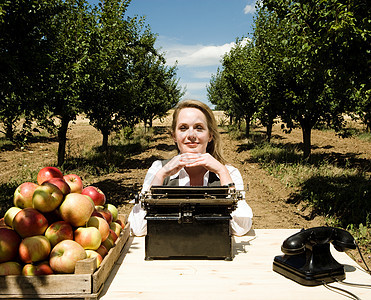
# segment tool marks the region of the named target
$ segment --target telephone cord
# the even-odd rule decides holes
[[[338,293],[341,295],[342,295],[351,299],[358,300],[362,300],[359,297],[349,291],[346,290],[338,287],[332,286],[323,281],[322,282],[323,286],[324,286],[331,291]]]

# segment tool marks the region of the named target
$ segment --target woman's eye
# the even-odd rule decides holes
[[[183,125],[184,126],[180,126],[179,128],[182,132],[183,131],[187,129],[187,127]]]
[[[199,125],[195,127],[197,128],[195,129],[199,130],[203,130],[205,128],[203,126]]]

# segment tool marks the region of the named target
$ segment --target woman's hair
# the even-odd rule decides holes
[[[212,136],[212,140],[208,143],[206,151],[212,155],[216,159],[221,163],[225,164],[226,162],[222,155],[221,142],[220,134],[218,130],[218,126],[214,115],[212,111],[209,106],[202,102],[197,100],[181,100],[176,106],[173,114],[173,118],[172,122],[171,131],[173,135],[175,134],[179,113],[182,109],[187,108],[195,108],[201,111],[205,115],[207,122],[208,129]]]

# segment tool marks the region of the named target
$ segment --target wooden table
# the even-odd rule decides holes
[[[307,287],[286,278],[272,270],[272,265],[274,257],[281,254],[280,248],[283,240],[295,233],[299,229],[256,229],[250,231],[248,235],[241,237],[234,237],[233,246],[234,261],[214,260],[162,260],[144,261],[144,237],[130,237],[128,243],[106,283],[101,294],[101,299],[241,299],[345,299],[349,299],[323,286]],[[371,276],[362,271],[358,266],[347,254],[338,252],[332,248],[331,253],[338,262],[345,265],[346,277],[344,281],[354,283],[371,284]],[[371,289],[353,287],[337,283],[331,283],[330,285],[347,290],[356,295],[361,299],[371,299]]]

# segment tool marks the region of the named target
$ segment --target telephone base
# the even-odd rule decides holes
[[[345,280],[345,275],[344,266],[338,263],[331,255],[328,244],[326,245],[319,245],[313,248],[314,252],[308,249],[303,253],[294,255],[287,255],[275,256],[273,264],[273,270],[278,273],[305,286],[315,286],[323,284],[323,282],[328,283]]]

